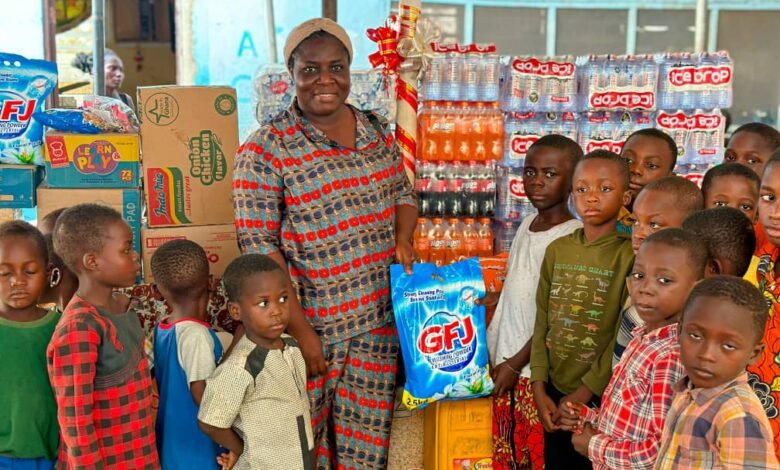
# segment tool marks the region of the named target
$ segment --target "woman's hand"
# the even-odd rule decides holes
[[[412,265],[414,258],[414,252],[413,247],[411,242],[407,240],[396,240],[396,258],[397,262],[403,265],[407,274],[412,274]]]
[[[309,327],[302,331],[295,337],[297,341],[306,364],[307,374],[310,378],[316,376],[323,374],[327,371],[328,366],[323,354],[322,342],[319,336],[313,328]]]

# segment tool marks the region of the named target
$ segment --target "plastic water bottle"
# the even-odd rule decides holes
[[[460,100],[475,102],[479,100],[481,58],[481,54],[474,52],[469,52],[462,59],[462,75],[460,95]]]
[[[523,203],[527,201],[522,178],[522,167],[518,168],[508,167],[498,167],[496,174],[497,197],[495,215],[497,219],[507,221],[521,221],[524,210]]]
[[[498,226],[495,232],[495,253],[497,254],[508,253],[511,249],[512,243],[520,224],[519,222],[507,221],[503,221],[498,224]]]
[[[423,96],[426,101],[438,101],[443,100],[443,88],[442,90],[446,61],[446,57],[442,54],[435,54],[431,60],[425,75],[425,80],[423,90]]]
[[[679,98],[678,100],[679,108],[685,110],[696,109],[697,101],[696,93],[688,88],[679,91]],[[679,66],[689,68],[695,65],[692,54],[688,53],[683,53],[680,58]]]
[[[461,85],[463,78],[463,69],[464,61],[461,53],[456,52],[452,52],[447,54],[446,58],[444,79],[443,82],[443,96],[445,100],[454,101],[459,101],[461,98]]]
[[[717,97],[714,91],[715,85],[710,83],[704,83],[698,93],[696,107],[706,109],[713,109],[718,106]],[[702,52],[698,57],[697,69],[715,68],[716,64],[716,58],[708,53]]]
[[[677,109],[678,105],[676,101],[676,94],[671,92],[669,80],[669,73],[673,59],[670,54],[659,54],[657,59],[658,65],[658,91],[657,100],[659,109],[668,110]]]
[[[717,90],[716,95],[717,108],[723,109],[730,108],[733,103],[733,62],[728,52],[726,51],[720,51],[715,54],[716,58],[716,63],[719,68],[729,68],[731,71],[731,78],[728,83],[728,84]]]
[[[481,58],[479,97],[479,101],[490,102],[495,102],[499,100],[499,87],[500,65],[499,56],[496,54],[483,54]]]

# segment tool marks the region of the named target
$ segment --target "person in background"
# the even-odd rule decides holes
[[[696,234],[701,242],[705,244],[709,253],[709,259],[705,277],[721,274],[741,277],[746,275],[756,247],[756,238],[753,224],[745,218],[743,212],[730,207],[716,207],[697,212],[688,217],[683,223],[683,228]]]
[[[491,375],[495,384],[493,405],[494,465],[495,470],[523,468],[544,469],[543,429],[534,406],[529,367],[531,344],[536,313],[536,294],[539,272],[546,248],[553,240],[569,234],[583,225],[573,217],[567,207],[574,167],[582,156],[582,151],[577,143],[562,135],[547,135],[531,145],[526,156],[523,177],[524,186],[530,201],[539,213],[524,219],[515,236],[507,264],[507,274],[495,314],[487,330],[487,338],[492,366]],[[489,295],[480,303],[493,304],[497,294]]]
[[[648,183],[640,192],[637,197],[633,208],[634,226],[632,232],[632,249],[636,256],[643,242],[649,235],[668,228],[680,228],[684,220],[691,214],[702,209],[703,201],[701,192],[695,183],[678,176],[668,176]],[[644,323],[629,299],[623,309],[617,334],[612,368],[616,367],[624,351],[632,337],[633,331]]]
[[[736,163],[725,163],[713,167],[706,172],[702,181],[701,191],[704,197],[704,209],[716,207],[730,207],[742,211],[752,223],[756,223],[757,217],[758,196],[761,182],[761,178],[753,171],[744,165]]]
[[[38,228],[44,236],[48,248],[49,256],[48,278],[46,288],[40,299],[41,304],[55,304],[57,308],[60,312],[64,312],[65,308],[75,294],[78,288],[78,278],[70,271],[61,258],[55,251],[54,247],[52,234],[57,220],[62,213],[67,208],[62,208],[53,211],[42,218],[38,225]]]
[[[770,125],[755,122],[742,125],[734,132],[729,140],[724,157],[723,163],[739,163],[753,170],[758,176],[762,177],[764,169],[774,151],[780,148],[780,132]]]
[[[732,469],[780,469],[772,444],[773,436],[760,398],[751,388],[745,368],[761,354],[764,347],[761,341],[767,319],[766,303],[760,292],[748,282],[737,277],[719,275],[701,281],[692,291],[685,305],[679,328],[679,344],[681,360],[687,375],[674,386],[676,394],[666,420],[655,470],[675,469],[680,470],[713,468]]]
[[[154,364],[153,371],[159,390],[159,406],[156,423],[157,446],[162,467],[168,469],[214,469],[218,468],[216,459],[220,454],[218,445],[199,429],[197,417],[207,378],[211,376],[223,354],[223,348],[214,330],[210,327],[206,310],[209,297],[209,264],[205,250],[196,243],[188,240],[180,239],[166,242],[155,251],[151,259],[151,268],[157,287],[172,309],[171,315],[157,325],[154,340]]]
[[[246,333],[239,339],[233,351],[207,380],[198,416],[201,429],[215,441],[230,451],[216,459],[223,469],[257,470],[313,470],[315,466],[312,452],[314,448],[304,360],[295,340],[284,332],[290,316],[290,293],[287,275],[275,260],[265,255],[247,254],[232,261],[225,271],[224,281],[228,296],[230,313],[242,322]]]
[[[346,103],[350,88],[351,40],[343,28],[331,20],[322,18],[306,21],[291,31],[284,46],[284,58],[295,84],[295,97],[290,107],[252,135],[239,148],[235,163],[233,198],[238,239],[242,252],[266,254],[274,259],[289,275],[289,333],[296,339],[306,360],[318,465],[323,468],[384,468],[387,464],[387,452],[393,412],[399,344],[390,301],[389,264],[399,261],[410,273],[413,256],[412,239],[418,214],[415,195],[387,123],[374,113],[361,111]]]
[[[768,162],[764,170],[759,195],[758,216],[766,237],[763,241],[757,232],[757,246],[755,254],[759,259],[757,270],[758,287],[771,308],[762,342],[765,346],[757,361],[748,366],[749,382],[753,389],[761,400],[773,431],[776,454],[780,457],[780,393],[776,385],[780,380],[780,366],[776,360],[780,352],[780,281],[780,224],[780,152],[776,152]]]
[[[38,299],[44,291],[47,279],[48,251],[42,234],[30,224],[20,221],[13,221],[0,224],[0,376],[3,380],[0,389],[0,469],[41,470],[53,470],[59,444],[59,430],[57,424],[57,410],[46,367],[46,349],[61,315],[54,309],[45,310],[37,305]]]
[[[643,325],[637,328],[604,393],[600,409],[592,409],[580,403],[569,403],[563,410],[562,424],[572,430],[580,430],[572,436],[574,448],[593,462],[595,469],[603,470],[612,469],[627,470],[652,469],[655,463],[666,416],[674,395],[672,388],[684,374],[679,352],[678,323],[682,309],[692,288],[703,277],[708,252],[695,235],[678,228],[670,228],[650,235],[639,249],[628,284],[630,293]]]
[[[645,128],[632,133],[626,140],[621,151],[621,156],[628,162],[630,174],[629,194],[631,195],[631,201],[626,208],[631,211],[638,195],[643,188],[649,183],[668,176],[672,176],[677,160],[678,150],[675,141],[667,134],[660,130],[653,128]]]
[[[139,259],[133,248],[133,233],[119,212],[107,206],[96,204],[80,204],[64,210],[54,228],[54,249],[80,281],[76,294],[68,304],[48,346],[47,361],[50,380],[55,394],[62,443],[58,459],[60,468],[131,468],[141,470],[156,470],[160,468],[155,439],[152,399],[152,382],[143,346],[143,333],[131,299],[115,290],[133,285],[140,271]]]
[[[599,150],[587,154],[575,167],[572,183],[574,201],[584,227],[554,241],[548,246],[542,263],[536,301],[536,318],[531,349],[531,380],[534,399],[544,430],[545,466],[551,469],[591,468],[590,461],[575,451],[571,441],[571,432],[562,430],[560,424],[561,408],[565,402],[592,403],[595,407],[610,378],[615,333],[621,308],[628,296],[625,280],[631,269],[633,258],[630,236],[618,231],[616,223],[619,212],[629,201],[629,174],[625,159],[611,152]]]
[[[125,71],[122,59],[112,49],[105,49],[104,60],[105,95],[113,98],[118,99],[130,107],[134,111],[136,111],[135,105],[131,96],[120,91],[122,85],[125,77]]]

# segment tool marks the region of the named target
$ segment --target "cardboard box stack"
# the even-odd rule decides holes
[[[144,195],[147,211],[147,227],[141,231],[141,252],[144,265],[144,281],[151,282],[152,278],[149,262],[154,251],[166,241],[179,238],[195,241],[205,249],[209,258],[212,277],[221,277],[227,264],[240,254],[237,244],[231,196],[233,163],[238,146],[238,127],[235,89],[227,87],[198,87],[164,86],[160,87],[143,87],[138,90],[138,116],[140,121],[141,153],[143,161]]]
[[[121,213],[133,232],[134,236],[134,248],[140,251],[140,234],[142,209],[139,173],[140,169],[139,138],[137,134],[82,134],[58,132],[49,129],[45,137],[45,151],[44,155],[46,174],[45,182],[37,188],[38,221],[54,210],[82,203],[102,203],[112,206]]]

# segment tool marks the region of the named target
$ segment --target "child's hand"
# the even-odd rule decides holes
[[[588,457],[588,451],[589,443],[591,439],[596,433],[590,423],[585,423],[580,433],[576,433],[572,434],[572,442],[573,446],[577,452],[586,457]]]
[[[218,465],[220,465],[223,470],[231,470],[235,465],[240,455],[232,451],[227,452],[229,453],[224,453],[217,457],[217,461]]]
[[[562,402],[559,408],[560,415],[560,419],[559,423],[562,430],[573,432],[580,431],[583,421],[581,413],[583,405],[579,403]]]
[[[557,413],[558,408],[552,399],[546,394],[544,382],[538,381],[532,384],[534,401],[539,415],[540,420],[545,430],[550,433],[558,431],[559,427],[555,422],[554,418]]]
[[[505,361],[489,371],[494,384],[493,396],[499,397],[504,395],[505,393],[510,392],[516,387],[519,377],[519,376]]]
[[[476,304],[483,305],[489,307],[497,305],[500,295],[500,293],[492,292],[487,292],[485,296],[476,300]]]

